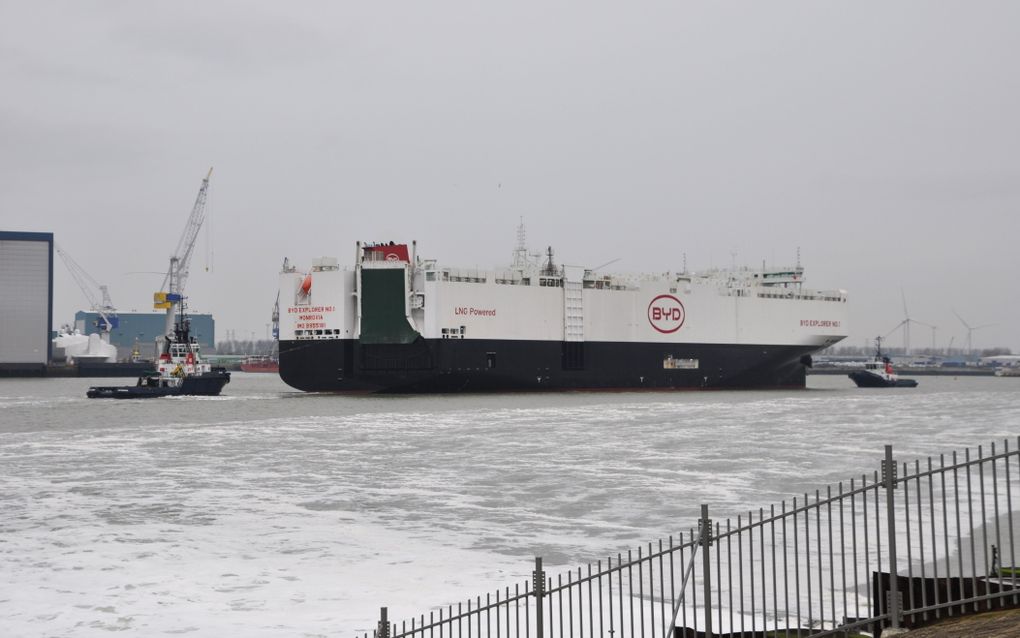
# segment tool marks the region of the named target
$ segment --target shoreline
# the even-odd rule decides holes
[[[920,368],[898,367],[895,372],[900,376],[952,376],[956,377],[963,376],[995,376],[995,370],[991,368],[986,369],[982,368]],[[846,375],[860,368],[826,368],[811,368],[807,369],[807,375]]]

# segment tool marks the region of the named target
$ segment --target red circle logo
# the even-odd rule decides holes
[[[647,313],[649,322],[654,329],[664,334],[674,333],[680,329],[685,319],[685,309],[679,299],[672,295],[664,294],[654,298],[649,305]]]

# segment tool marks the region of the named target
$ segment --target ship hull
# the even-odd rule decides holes
[[[904,378],[888,379],[870,373],[865,371],[858,371],[848,374],[849,378],[854,381],[857,386],[863,388],[911,387],[916,387],[918,384],[916,380]]]
[[[86,394],[88,398],[132,399],[155,398],[170,396],[218,396],[224,387],[230,380],[230,373],[223,371],[214,371],[210,373],[190,376],[184,379],[180,385],[172,387],[162,386],[146,383],[147,377],[143,377],[136,386],[94,386],[89,388]]]
[[[818,346],[778,345],[684,344],[679,353],[685,362],[696,362],[696,368],[664,368],[662,343],[596,342],[572,343],[549,341],[421,338],[410,344],[363,345],[352,339],[280,341],[280,376],[288,385],[300,390],[314,392],[391,393],[442,393],[461,392],[732,389],[804,388],[810,353],[818,350]],[[669,351],[679,351],[675,344]]]

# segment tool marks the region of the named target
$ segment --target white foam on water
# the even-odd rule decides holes
[[[0,396],[0,410],[5,409],[17,408],[53,406],[75,402],[76,399],[68,397],[60,397],[44,398],[32,396]]]
[[[360,398],[289,394],[262,378],[240,378],[220,398],[109,402],[84,400],[79,382],[38,385],[38,392],[4,392],[0,402],[15,401],[0,422],[0,635],[93,636],[120,630],[142,635],[177,632],[200,636],[351,635],[373,629],[379,606],[388,606],[391,619],[404,619],[527,579],[534,555],[543,555],[550,574],[695,527],[700,503],[709,503],[718,522],[876,468],[884,442],[912,457],[962,448],[1017,432],[1020,410],[1010,394],[981,384],[958,391],[943,381],[922,394],[840,391],[460,397]]]

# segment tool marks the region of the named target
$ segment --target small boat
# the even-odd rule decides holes
[[[89,388],[86,394],[87,398],[113,398],[117,399],[148,398],[185,395],[217,396],[230,380],[230,373],[221,367],[213,367],[202,359],[199,345],[194,337],[190,336],[190,322],[183,313],[175,324],[173,333],[168,335],[155,371],[142,375],[134,386],[94,386]]]
[[[881,338],[876,340],[876,353],[874,361],[866,362],[863,369],[852,372],[847,376],[854,381],[858,387],[871,388],[900,387],[915,387],[919,384],[913,379],[902,378],[894,373],[890,359],[881,353]]]
[[[254,355],[245,358],[240,364],[240,370],[244,372],[269,373],[279,373],[279,360],[273,357],[264,355]]]

